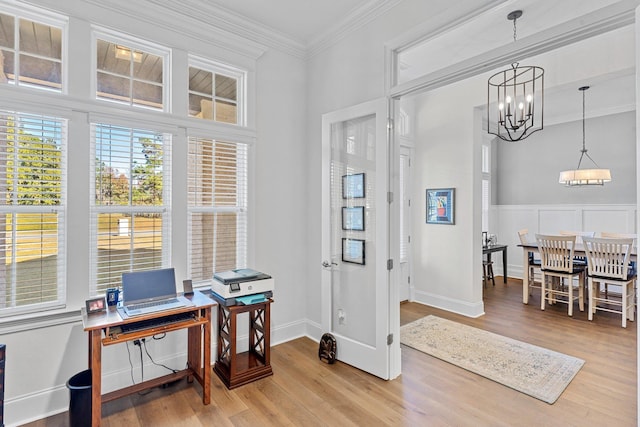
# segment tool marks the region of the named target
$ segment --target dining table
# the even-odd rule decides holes
[[[529,262],[529,253],[539,253],[539,250],[537,242],[520,243],[518,246],[523,248],[523,265],[522,298],[524,304],[528,304],[529,290],[529,270],[528,266]],[[586,257],[586,252],[582,243],[577,243],[574,247],[574,257]],[[637,248],[635,245],[630,252],[630,260],[635,262],[637,259]]]
[[[491,262],[491,254],[497,252],[502,252],[503,272],[503,281],[506,285],[507,281],[507,251],[508,245],[500,244],[490,244],[483,246],[483,255],[487,255],[487,261]]]

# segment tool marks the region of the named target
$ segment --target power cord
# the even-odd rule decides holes
[[[154,365],[163,367],[173,373],[180,372],[177,370],[169,367],[163,364],[155,362],[150,354],[146,345],[146,339],[144,338],[133,340],[133,344],[138,347],[139,347],[140,351],[141,378],[141,382],[144,382],[144,365],[142,348],[144,345],[144,350],[147,355],[151,361]],[[133,364],[131,360],[131,355],[129,346],[129,342],[126,342],[126,345],[130,367],[130,373],[132,382],[135,386],[136,382],[133,374],[134,368]],[[139,392],[138,395],[145,395],[151,393],[152,389],[147,390],[149,391]],[[153,336],[153,340],[158,340],[163,338],[167,335],[163,333],[163,335],[159,337]],[[177,382],[181,380],[180,379],[164,385],[161,387],[164,388]]]
[[[144,382],[144,370],[143,355],[142,351],[141,340],[137,339],[133,341],[134,345],[139,347],[140,351],[141,376],[141,382]],[[150,390],[138,392],[138,396],[139,395],[143,396],[148,394],[151,393],[152,389],[148,389]],[[145,340],[144,338],[143,338],[142,339],[143,344]],[[132,379],[133,377],[133,372],[132,374]],[[145,347],[146,349],[146,344]],[[134,383],[135,385],[135,380]]]
[[[179,371],[178,370],[170,368],[169,367],[165,365],[160,363],[156,363],[153,359],[149,352],[147,348],[145,339],[143,337],[142,341],[146,353],[149,358],[154,365],[163,367],[173,373],[177,373]]]

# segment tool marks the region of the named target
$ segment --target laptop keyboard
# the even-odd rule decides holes
[[[168,304],[173,304],[178,303],[178,299],[174,298],[173,299],[163,300],[137,304],[129,305],[127,305],[127,310],[136,310],[147,309],[145,308],[160,306]]]
[[[188,312],[184,313],[179,313],[167,316],[134,322],[121,325],[122,332],[127,333],[159,327],[188,320],[194,319],[196,315],[192,312]]]

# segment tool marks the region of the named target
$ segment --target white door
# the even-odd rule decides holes
[[[397,376],[400,367],[390,367],[391,360],[399,359],[399,335],[390,336],[399,326],[399,317],[390,308],[390,304],[398,305],[397,285],[391,290],[391,272],[388,268],[389,252],[389,206],[387,196],[390,186],[387,122],[387,100],[381,99],[323,115],[322,130],[323,147],[322,230],[322,325],[324,332],[330,332],[337,338],[337,356],[339,360],[384,379]],[[390,310],[394,315],[390,325]]]
[[[407,147],[401,147],[400,152],[399,175],[399,194],[398,201],[400,205],[399,220],[399,236],[400,240],[399,245],[400,250],[399,257],[399,301],[406,301],[410,299],[411,295],[410,291],[411,285],[411,201],[410,197],[411,193],[411,149]]]

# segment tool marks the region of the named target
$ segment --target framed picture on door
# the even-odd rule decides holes
[[[342,176],[342,199],[365,198],[365,173],[359,173],[357,174],[350,174]]]
[[[352,263],[364,265],[365,263],[365,241],[361,239],[342,238],[342,261]]]
[[[446,188],[442,189],[426,189],[426,222],[432,224],[445,224],[454,225],[454,214],[455,202],[454,198],[455,192],[455,188]]]
[[[354,207],[342,207],[342,230],[365,231],[364,210],[364,206],[358,206]]]

